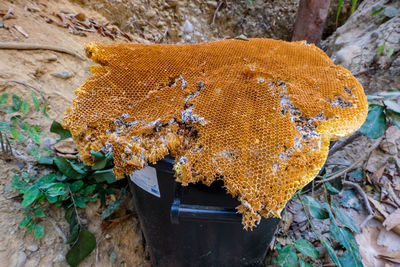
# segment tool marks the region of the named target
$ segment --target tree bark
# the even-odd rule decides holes
[[[309,43],[313,43],[317,46],[321,40],[322,35],[324,28],[331,0],[300,0],[299,7],[296,18],[292,40],[293,41],[305,40]]]

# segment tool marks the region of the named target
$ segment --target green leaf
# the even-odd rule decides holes
[[[33,209],[33,212],[34,216],[38,217],[43,218],[46,216],[41,207],[40,207]]]
[[[350,229],[354,232],[356,233],[360,233],[358,226],[355,223],[351,217],[344,212],[337,206],[335,201],[333,201],[331,205],[336,217],[342,224]]]
[[[18,111],[19,110],[15,110],[14,106],[7,106],[3,108],[2,111],[8,114],[10,114]]]
[[[36,186],[32,185],[24,194],[22,204],[21,202],[22,207],[26,207],[33,203],[40,194],[40,192],[38,188]]]
[[[287,245],[280,250],[278,255],[276,259],[276,263],[280,266],[285,267],[297,267],[297,262],[298,260],[297,255],[295,249],[292,245]]]
[[[382,136],[384,133],[386,129],[386,119],[384,111],[384,106],[371,104],[369,109],[367,118],[366,120],[360,129],[360,133],[367,135],[368,138],[372,139],[376,139]]]
[[[299,256],[299,263],[300,267],[313,267],[310,263],[306,262],[301,258]]]
[[[51,202],[52,204],[57,202],[58,201],[58,197],[54,196],[50,196],[47,194],[46,193],[46,197],[50,204]]]
[[[398,105],[395,101],[389,100],[385,100],[384,103],[387,109],[391,110],[395,112],[400,113],[400,105]]]
[[[363,172],[361,168],[357,168],[357,169],[349,173],[349,179],[355,181],[360,182],[362,180],[363,176]]]
[[[25,232],[29,232],[32,228],[33,230],[33,227],[36,225],[33,223],[29,223],[31,224],[27,225]]]
[[[333,186],[332,185],[330,182],[326,182],[324,183],[328,191],[332,194],[336,194],[340,193],[339,190],[338,190]]]
[[[55,185],[56,176],[54,173],[50,173],[50,174],[45,175],[41,177],[34,182],[34,185],[38,186],[39,188],[43,190],[47,189],[52,186]]]
[[[400,113],[397,113],[390,110],[386,110],[386,115],[392,120],[393,124],[397,126],[400,130]]]
[[[332,260],[336,265],[338,267],[346,267],[348,266],[343,266],[340,262],[335,252],[330,243],[327,239],[324,238],[320,240],[328,252],[329,255]]]
[[[380,45],[377,50],[376,53],[378,55],[382,54],[386,45],[385,43],[384,43]]]
[[[14,94],[12,96],[12,100],[13,106],[15,111],[19,111],[21,107],[22,103],[22,101],[20,97]]]
[[[23,114],[27,114],[29,111],[29,105],[27,100],[26,100],[24,101],[23,102],[21,108],[21,110]]]
[[[119,199],[109,204],[104,210],[101,215],[101,220],[104,220],[114,213],[116,209],[120,206],[121,202]]]
[[[34,234],[36,238],[40,238],[44,235],[44,231],[43,227],[39,225],[35,225],[34,230]]]
[[[7,93],[3,93],[0,97],[0,106],[2,106],[7,103],[9,94]]]
[[[299,239],[294,243],[297,250],[301,253],[306,256],[311,257],[315,259],[319,258],[319,251],[315,249],[315,248],[311,243],[304,239]]]
[[[17,123],[21,121],[22,118],[21,115],[15,115],[11,117],[10,120],[15,127]]]
[[[86,208],[86,198],[74,196],[73,198],[74,200],[75,205],[80,208]]]
[[[109,170],[102,170],[94,172],[90,177],[91,179],[95,179],[97,183],[106,182],[109,184],[114,183],[116,180],[116,178],[114,174],[112,169],[107,169]]]
[[[70,233],[66,242],[68,244],[74,244],[77,240],[79,236],[80,229],[80,225],[76,223],[76,224],[73,225],[71,229],[70,227]]]
[[[93,193],[97,185],[95,184],[91,184],[93,185],[90,185],[79,191],[79,193],[85,196],[86,196]]]
[[[341,11],[343,3],[343,0],[338,0],[338,3],[336,17],[336,23],[337,25],[338,21]]]
[[[387,18],[392,18],[396,16],[398,12],[399,11],[395,8],[390,6],[386,6],[384,10],[384,16],[389,17]]]
[[[10,130],[10,123],[6,121],[0,121],[0,131],[6,130]]]
[[[41,156],[38,161],[39,164],[48,165],[53,165],[54,161],[54,157],[50,156]]]
[[[362,208],[362,203],[360,203],[359,199],[358,199],[356,191],[352,189],[347,189],[343,191],[342,194],[341,198],[338,199],[339,201],[342,205],[343,206],[347,208],[352,208],[357,210],[361,210]]]
[[[40,107],[40,104],[38,99],[35,94],[35,93],[32,92],[32,100],[36,111],[39,111]]]
[[[99,151],[97,152],[91,151],[91,153],[94,158],[94,164],[91,168],[93,169],[91,170],[99,170],[103,169],[106,165],[107,161],[107,159],[104,153],[105,152]]]
[[[63,195],[67,193],[68,193],[68,189],[64,183],[58,182],[60,183],[55,183],[50,186],[46,191],[47,196],[51,197],[55,197]]]
[[[325,219],[329,218],[329,207],[327,203],[322,203],[310,196],[304,196],[304,201],[307,206],[308,206],[311,216],[318,219]]]
[[[84,177],[86,173],[85,172],[85,171],[81,169],[72,162],[62,157],[56,157],[55,159],[54,157],[54,162],[61,173],[70,178],[76,179],[80,179]]]
[[[20,132],[15,126],[11,131],[11,135],[14,139],[18,140],[20,137]]]
[[[27,226],[32,220],[32,216],[33,215],[29,214],[27,215],[22,219],[18,225],[19,228],[23,228]]]
[[[334,218],[331,218],[330,231],[332,237],[336,239],[342,246],[346,248],[348,253],[349,253],[348,258],[348,260],[352,263],[349,265],[345,265],[343,266],[348,266],[363,267],[363,265],[361,261],[361,255],[360,255],[357,243],[354,237],[350,232],[350,231],[345,228],[340,228],[337,224]]]
[[[386,8],[382,7],[376,10],[371,13],[371,16],[374,16],[382,12],[382,11]]]
[[[82,228],[79,234],[78,240],[76,242],[68,252],[66,255],[66,260],[68,264],[72,267],[74,267],[78,266],[78,264],[90,254],[96,246],[96,239],[94,235],[90,232],[84,228]]]
[[[36,126],[30,126],[27,124],[24,125],[27,127],[25,127],[29,136],[35,143],[40,145],[41,142],[40,137],[40,129]]]
[[[356,8],[357,2],[357,0],[352,0],[351,10],[351,14],[353,14]]]
[[[387,57],[389,58],[393,55],[394,51],[394,47],[392,46],[391,45],[388,49],[387,53],[386,54]]]
[[[27,191],[30,186],[29,184],[21,179],[21,177],[14,175],[12,178],[12,182],[10,186],[13,191],[18,190],[19,190],[19,192],[23,194],[24,193]]]
[[[74,182],[70,185],[70,190],[73,192],[75,192],[81,189],[84,184],[83,181],[79,180]]]
[[[61,138],[56,141],[58,142],[67,138],[72,137],[72,136],[69,130],[63,128],[59,122],[55,121],[54,120],[50,128],[50,132],[58,134],[60,137]]]

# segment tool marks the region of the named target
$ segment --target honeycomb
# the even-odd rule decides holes
[[[176,179],[184,185],[199,182],[209,185],[217,179],[222,179],[227,192],[241,201],[237,209],[242,215],[244,227],[252,229],[260,222],[261,217],[278,217],[291,196],[315,177],[326,160],[330,141],[350,135],[360,127],[366,118],[368,109],[367,101],[362,87],[349,71],[340,66],[336,66],[322,50],[305,42],[289,42],[257,38],[246,41],[234,39],[198,44],[120,44],[104,45],[93,42],[86,45],[87,56],[100,64],[91,67],[92,76],[76,92],[76,98],[64,115],[63,126],[71,131],[83,160],[89,164],[93,163],[90,150],[113,153],[115,176],[120,178],[159,160],[169,154],[175,158],[174,168]]]

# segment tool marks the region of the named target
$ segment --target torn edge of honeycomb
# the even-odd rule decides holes
[[[348,70],[336,65],[317,47],[300,42],[291,43],[267,39],[250,39],[250,41],[230,40],[193,45],[155,45],[129,44],[103,45],[93,42],[86,46],[87,55],[101,66],[91,66],[92,75],[76,92],[77,96],[72,107],[67,109],[62,125],[72,132],[82,159],[89,164],[93,164],[91,150],[113,154],[115,164],[114,173],[118,179],[144,167],[148,162],[155,163],[169,154],[176,159],[174,166],[176,179],[184,185],[199,182],[209,185],[216,179],[223,179],[226,190],[242,202],[236,209],[243,214],[243,223],[246,229],[255,227],[263,217],[278,217],[291,196],[316,176],[326,160],[330,141],[349,135],[358,129],[366,118],[368,107],[362,87]],[[197,59],[194,54],[198,55],[203,61]]]

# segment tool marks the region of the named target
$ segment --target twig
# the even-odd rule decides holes
[[[27,83],[14,80],[10,80],[7,82],[10,82],[22,85],[31,89],[35,91],[40,94],[43,94],[43,92],[31,85],[27,84]]]
[[[47,217],[47,218],[52,224],[58,234],[63,240],[65,242],[67,242],[67,238],[66,237],[59,227],[58,226],[56,222],[52,217],[48,216]]]
[[[212,22],[211,24],[214,25],[216,17],[217,14],[222,5],[225,1],[226,0],[219,0],[218,6],[217,7],[215,11],[214,12]]]
[[[369,214],[360,225],[361,230],[364,227],[368,221],[374,217],[374,213],[370,205],[368,198],[366,194],[360,186],[356,183],[355,183],[348,181],[343,181],[343,185],[345,186],[349,186],[355,188],[358,192],[363,198]]]
[[[400,200],[394,191],[391,185],[389,184],[388,188],[388,192],[389,194],[392,198],[395,203],[400,207]]]
[[[313,225],[309,216],[307,212],[306,207],[304,203],[301,195],[301,190],[298,194],[298,197],[304,210],[304,212],[308,222],[309,223],[312,230],[312,231],[321,242],[322,243],[323,243],[321,237],[317,232]]]
[[[49,50],[57,52],[64,53],[74,56],[82,60],[85,60],[85,58],[79,54],[66,48],[58,46],[41,44],[29,43],[22,43],[4,42],[0,42],[0,49],[22,50]]]
[[[358,131],[349,137],[344,139],[344,140],[336,142],[332,148],[329,151],[328,157],[333,155],[334,154],[342,148],[347,145],[353,141],[362,134]]]
[[[71,199],[73,203],[74,208],[76,215],[78,224],[81,226],[82,226],[79,215],[77,210],[75,201],[73,196],[72,193],[71,189],[68,187],[69,192]]]
[[[331,175],[329,175],[326,179],[318,181],[315,182],[318,184],[320,184],[329,181],[333,180],[352,170],[353,169],[361,162],[374,150],[378,147],[382,139],[383,138],[380,138],[374,143],[372,145],[366,152],[365,154],[348,167]]]

